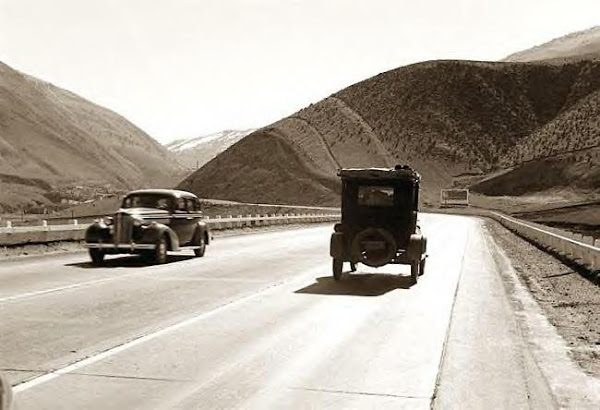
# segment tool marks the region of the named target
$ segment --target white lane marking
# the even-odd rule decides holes
[[[111,277],[92,281],[84,282],[53,288],[19,294],[0,298],[0,303],[7,302],[40,295],[78,288],[101,283],[118,279],[122,279],[131,276],[141,274],[141,271],[127,275],[123,275],[116,278]],[[256,280],[245,278],[210,277],[195,277],[193,278],[158,278],[159,281],[211,281],[224,282],[257,283],[264,282],[264,280]]]
[[[0,303],[9,302],[26,298],[73,289],[115,280],[126,278],[133,276],[156,273],[155,270],[148,271],[144,270],[121,275],[116,277],[111,277],[85,282],[83,282],[47,289],[38,290],[10,296],[0,297]],[[261,235],[266,236],[272,234],[284,234],[292,231],[316,229],[323,229],[323,227],[308,227],[310,228],[290,229],[273,232],[266,232],[258,233],[251,239],[255,241],[257,236]],[[236,241],[234,240],[248,241],[249,239],[242,236],[227,238],[227,241]],[[231,253],[239,254],[238,250],[230,252]],[[252,253],[255,251],[250,249],[247,253]]]
[[[86,286],[104,282],[114,280],[114,278],[105,278],[92,281],[84,282],[53,288],[36,291],[29,292],[21,294],[4,297],[0,298],[0,303],[5,302],[12,301],[24,298],[46,294]]]
[[[161,329],[155,332],[140,336],[122,344],[101,352],[97,354],[74,362],[70,364],[13,386],[13,390],[15,394],[25,391],[31,388],[42,384],[86,366],[110,357],[136,346],[162,336],[176,330],[213,316],[224,311],[232,308],[275,290],[283,285],[306,279],[305,276],[313,276],[323,271],[323,265],[317,268],[313,268],[291,279],[275,283],[257,292],[232,301],[226,302],[210,311],[205,312]]]

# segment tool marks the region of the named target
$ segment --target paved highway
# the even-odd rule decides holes
[[[446,340],[456,339],[449,330],[460,277],[476,277],[480,271],[494,272],[493,259],[479,220],[460,216],[422,215],[421,227],[429,238],[427,272],[416,285],[411,285],[408,266],[387,266],[376,270],[359,265],[359,270],[340,283],[333,282],[328,248],[331,226],[317,226],[217,238],[202,259],[185,254],[172,255],[166,265],[145,266],[134,256],[113,257],[102,267],[93,267],[83,253],[2,262],[0,266],[0,370],[6,373],[14,387],[17,409],[297,408],[430,408],[433,400],[464,400],[475,386],[458,386],[462,376],[478,375],[470,366],[482,358],[471,357],[458,347],[453,349],[451,366],[447,363]],[[487,367],[509,381],[481,380],[480,400],[497,395],[511,408],[526,406],[528,393],[521,384],[522,372],[514,353],[502,338],[503,354]],[[492,334],[507,325],[498,318],[490,323]],[[475,331],[481,337],[488,329],[467,328],[463,332]],[[487,361],[495,360],[483,349]]]

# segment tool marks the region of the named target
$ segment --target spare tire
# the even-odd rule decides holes
[[[351,250],[352,259],[356,260],[368,266],[375,267],[380,267],[390,262],[396,256],[396,242],[392,234],[388,231],[382,228],[367,228],[357,234],[352,241]]]

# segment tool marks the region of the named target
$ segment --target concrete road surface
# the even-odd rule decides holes
[[[0,263],[0,370],[6,373],[14,387],[16,409],[301,408],[429,408],[432,404],[443,407],[466,407],[470,392],[478,397],[474,404],[500,398],[502,407],[527,407],[526,385],[517,352],[503,333],[510,334],[512,324],[503,319],[504,305],[492,316],[488,328],[469,328],[467,320],[455,325],[462,333],[451,337],[457,344],[450,359],[445,353],[460,275],[475,278],[494,274],[493,262],[480,220],[446,215],[422,215],[422,231],[429,237],[427,270],[416,286],[411,285],[408,266],[387,266],[376,270],[359,265],[359,270],[340,283],[333,282],[328,248],[331,225],[217,238],[202,259],[188,254],[172,254],[167,265],[146,266],[135,256],[112,257],[101,267],[93,267],[84,253],[27,259]],[[488,286],[480,296],[490,298],[487,303],[465,300],[463,313],[496,303],[498,290]],[[483,346],[493,347],[496,334],[502,344],[501,355],[491,356]],[[482,371],[472,367],[486,361],[490,377],[476,384]],[[478,348],[464,342],[482,340]]]

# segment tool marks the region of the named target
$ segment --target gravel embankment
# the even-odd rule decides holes
[[[564,338],[570,347],[571,356],[587,374],[600,378],[600,284],[598,278],[574,266],[568,266],[556,257],[547,253],[528,241],[514,234],[494,221],[489,221],[485,223],[497,242],[505,251],[520,279],[528,288],[560,335]]]

